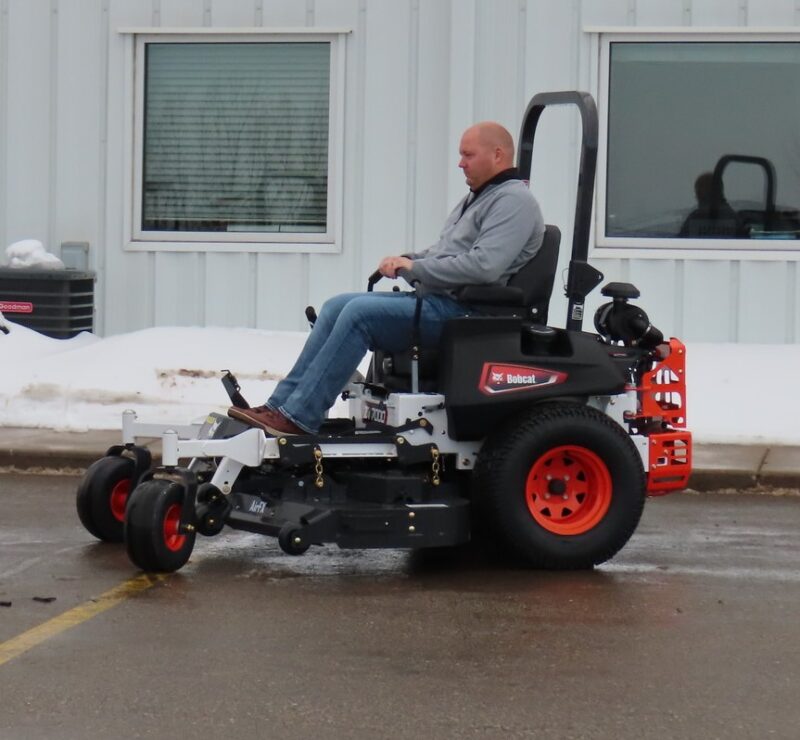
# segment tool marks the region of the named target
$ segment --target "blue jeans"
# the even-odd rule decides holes
[[[290,372],[278,385],[265,405],[278,411],[310,434],[317,431],[327,411],[348,382],[368,350],[399,351],[411,347],[413,318],[416,304],[415,294],[399,292],[346,293],[333,297],[324,304],[303,349]],[[429,294],[423,299],[420,322],[420,337],[422,345],[436,345],[447,320],[470,313],[469,308],[448,297]]]

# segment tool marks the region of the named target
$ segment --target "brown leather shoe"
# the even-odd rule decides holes
[[[277,437],[289,435],[305,435],[307,432],[292,422],[281,413],[276,411],[272,411],[268,409],[271,417],[270,421],[266,426],[267,432]]]
[[[262,406],[245,409],[233,406],[228,409],[228,416],[249,425],[266,430],[266,424],[270,419],[272,412],[267,406]]]
[[[248,409],[233,407],[228,409],[228,416],[254,427],[261,429],[270,435],[275,436],[299,435],[306,434],[306,432],[284,417],[281,413],[274,411],[265,405]]]

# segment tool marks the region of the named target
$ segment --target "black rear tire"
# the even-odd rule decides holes
[[[641,459],[628,434],[617,423],[589,406],[566,404],[544,404],[513,420],[492,435],[482,449],[476,471],[479,505],[488,518],[492,536],[499,545],[528,567],[559,570],[590,568],[611,558],[627,543],[639,522],[646,497],[645,478]]]
[[[134,470],[134,463],[132,459],[116,456],[107,456],[96,461],[87,470],[78,487],[76,499],[77,513],[82,524],[90,533],[102,541],[120,543],[124,538],[124,519],[127,501],[130,492]]]
[[[184,533],[179,530],[180,516],[184,495],[183,485],[168,480],[152,479],[139,485],[130,496],[125,523],[125,541],[128,555],[132,562],[144,571],[154,573],[173,572],[181,568],[188,560],[194,547],[195,532]]]

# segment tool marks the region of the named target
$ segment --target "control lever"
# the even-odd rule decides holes
[[[225,374],[221,380],[226,392],[234,406],[238,408],[245,409],[251,408],[240,392],[241,389],[235,376],[228,370],[222,370]]]

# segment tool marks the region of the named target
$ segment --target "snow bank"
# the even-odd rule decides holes
[[[230,404],[219,379],[222,370],[231,369],[238,378],[246,398],[255,405],[263,402],[290,368],[306,339],[307,332],[279,332],[222,328],[155,328],[102,339],[86,333],[69,340],[53,340],[9,321],[10,334],[0,334],[0,426],[44,427],[62,430],[119,429],[122,410],[133,408],[143,422],[183,423],[203,417],[210,411],[224,412]],[[793,387],[800,367],[800,345],[691,344],[687,346],[688,424],[698,442],[800,444],[800,405]]]
[[[27,239],[13,243],[5,249],[8,266],[15,268],[27,268],[36,267],[48,269],[65,269],[65,265],[59,258],[45,250],[42,242],[32,239]]]
[[[224,411],[230,405],[219,378],[223,369],[233,369],[243,387],[243,391],[253,404],[263,402],[279,379],[287,372],[305,339],[303,332],[268,332],[240,329],[158,328],[102,339],[86,333],[69,340],[54,340],[10,322],[11,332],[3,337],[0,347],[0,426],[49,427],[62,430],[110,429],[119,428],[122,411],[134,408],[142,421],[183,423],[205,415],[210,411]]]

